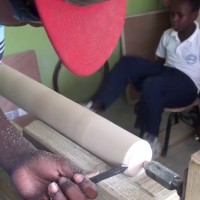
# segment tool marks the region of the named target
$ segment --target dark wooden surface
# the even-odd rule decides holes
[[[155,56],[155,51],[159,42],[161,36],[164,30],[168,29],[170,26],[169,17],[168,12],[164,11],[161,12],[149,13],[137,16],[135,16],[127,18],[125,24],[124,29],[125,45],[126,55],[133,55],[145,58],[146,59],[153,59]]]
[[[39,70],[35,53],[33,50],[28,50],[30,51],[27,51],[4,57],[2,62],[9,66],[26,75],[39,82],[41,82]],[[9,101],[3,97],[0,97],[0,106],[3,111],[6,112],[14,110],[18,108],[18,106]]]

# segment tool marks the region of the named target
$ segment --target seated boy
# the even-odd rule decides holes
[[[157,58],[155,63],[133,56],[128,56],[124,57],[120,60],[109,74],[98,93],[87,106],[92,109],[97,110],[104,110],[116,100],[123,92],[129,83],[136,85],[140,93],[139,107],[135,126],[140,129],[143,134],[143,138],[147,140],[152,147],[153,151],[157,151],[158,143],[159,126],[160,126],[162,112],[165,107],[181,107],[189,105],[197,98],[200,87],[200,35],[199,24],[195,21],[198,15],[200,4],[200,0],[172,0],[169,9],[170,18],[172,27],[164,32],[160,40],[156,53]]]

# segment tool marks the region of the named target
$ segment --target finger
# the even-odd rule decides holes
[[[96,185],[96,184],[91,181],[86,177],[80,174],[75,174],[74,177],[75,184],[76,182],[79,186],[79,187],[83,193],[84,193],[87,198],[91,199],[95,199],[97,197],[98,193],[98,189]]]
[[[67,199],[63,193],[60,189],[58,185],[56,185],[58,184],[54,182],[50,184],[49,184],[48,188],[49,196],[50,196],[52,200],[67,200]]]
[[[59,185],[61,189],[67,198],[67,199],[72,200],[84,200],[86,199],[85,195],[76,184],[69,179],[68,179],[64,177],[60,177],[58,183],[59,181]]]

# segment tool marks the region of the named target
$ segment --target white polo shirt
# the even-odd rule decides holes
[[[164,65],[167,66],[176,68],[183,72],[191,78],[194,82],[198,89],[199,92],[200,90],[200,35],[199,24],[195,21],[196,28],[194,32],[189,38],[182,42],[179,40],[178,36],[178,32],[174,31],[172,28],[165,31],[162,36],[160,40],[160,42],[156,51],[156,55],[159,57],[164,58],[166,61]]]
[[[4,26],[0,25],[0,62],[1,64],[2,55],[3,57],[4,47],[5,49],[4,44]]]

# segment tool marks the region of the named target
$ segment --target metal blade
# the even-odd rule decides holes
[[[97,183],[101,181],[109,178],[122,173],[129,167],[122,165],[120,166],[119,166],[115,168],[111,169],[107,171],[97,175],[89,179],[93,182],[96,183]]]

